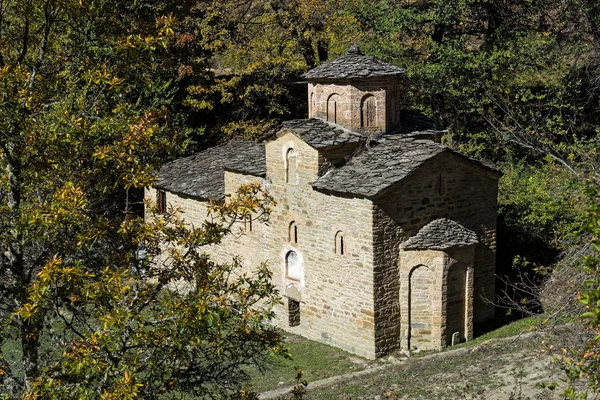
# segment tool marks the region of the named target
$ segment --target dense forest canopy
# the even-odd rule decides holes
[[[179,225],[174,214],[164,217],[173,224],[145,225],[134,213],[141,189],[152,182],[154,170],[163,162],[233,137],[258,138],[273,131],[281,120],[305,116],[306,91],[299,77],[303,72],[344,52],[352,44],[360,44],[364,52],[407,69],[408,102],[450,129],[444,143],[472,156],[492,160],[501,168],[499,269],[537,272],[535,285],[548,280],[548,269],[582,268],[590,279],[586,288],[571,280],[548,286],[546,290],[582,292],[582,298],[593,311],[598,300],[596,263],[598,183],[600,120],[600,3],[595,0],[371,0],[226,0],[220,1],[0,0],[0,317],[1,323],[0,388],[11,397],[43,393],[50,398],[87,397],[157,398],[175,393],[238,393],[245,378],[241,366],[261,362],[269,351],[281,352],[281,337],[262,323],[272,316],[267,308],[253,313],[256,301],[276,301],[265,269],[257,277],[231,282],[201,255],[200,245],[219,241],[231,220],[251,209],[267,213],[270,199],[257,188],[246,188],[229,204],[218,204],[214,211],[221,224],[210,224],[192,233]],[[169,264],[196,286],[188,295],[161,295],[174,276],[149,268],[165,240],[194,250],[169,255]],[[176,364],[162,364],[151,344],[174,356]],[[551,305],[518,300],[524,311],[538,311]],[[194,342],[194,351],[184,355],[187,343],[207,334],[215,340]],[[237,331],[242,341],[226,347],[223,338]],[[206,372],[219,365],[227,384]],[[586,315],[597,328],[600,311]],[[186,307],[203,311],[192,317]],[[247,310],[241,318],[231,308]],[[150,315],[155,324],[143,325]],[[176,318],[182,325],[168,325]]]

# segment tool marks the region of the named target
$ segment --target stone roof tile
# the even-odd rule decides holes
[[[384,62],[372,56],[365,56],[361,51],[358,46],[351,46],[345,54],[334,60],[323,64],[303,74],[303,78],[310,80],[349,79],[392,76],[400,75],[405,73],[405,69]]]
[[[158,177],[154,187],[173,192],[203,199],[212,199],[221,198],[224,194],[224,170],[229,170],[255,176],[264,177],[266,173],[265,156],[265,149],[264,144],[247,141],[234,140],[225,144],[202,151],[191,156],[175,160],[162,166],[158,172]]]
[[[384,140],[376,146],[366,149],[341,168],[331,170],[317,180],[312,185],[314,189],[355,194],[370,197],[375,196],[388,187],[402,180],[426,161],[448,148],[428,140],[397,139],[395,140]]]
[[[407,240],[401,247],[405,250],[443,250],[451,248],[467,246],[478,243],[477,235],[472,231],[466,228],[457,222],[445,218],[441,218],[433,221],[421,228],[418,233]]]
[[[296,119],[283,122],[281,126],[282,130],[287,129],[299,137],[305,142],[311,146],[317,149],[345,143],[357,142],[365,138],[361,134],[350,131],[335,124],[314,118],[308,119]]]

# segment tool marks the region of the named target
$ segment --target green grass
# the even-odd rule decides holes
[[[286,334],[286,342],[292,359],[272,358],[272,363],[263,374],[256,370],[249,371],[252,377],[250,386],[254,391],[261,392],[295,384],[295,367],[299,367],[303,373],[303,379],[313,381],[364,369],[365,366],[369,361],[336,348],[320,343],[312,341],[290,334]]]
[[[541,314],[530,317],[517,320],[476,337],[472,340],[453,347],[449,347],[448,349],[473,346],[477,345],[491,339],[497,339],[509,337],[535,330],[541,326],[546,319],[545,314]]]
[[[288,347],[292,357],[291,361],[281,358],[272,358],[272,363],[264,373],[254,370],[250,371],[252,378],[250,386],[254,391],[261,392],[295,384],[295,365],[303,371],[303,378],[310,382],[338,375],[346,374],[364,369],[370,363],[380,363],[376,361],[369,361],[330,346],[312,341],[290,334],[286,334]],[[532,330],[540,326],[545,317],[541,315],[515,321],[484,334],[469,342],[463,343],[457,346],[445,348],[449,350],[457,348],[475,346],[489,340],[509,337]],[[311,392],[310,399],[316,399],[341,398],[344,392],[351,394],[351,398],[359,397],[368,393],[373,394],[373,387],[388,387],[389,380],[373,378],[365,385],[358,385],[354,384],[341,388]],[[464,361],[462,358],[452,358],[421,364],[417,376],[433,375],[442,371],[460,371]],[[416,398],[426,398],[426,394],[418,384],[404,383],[397,393],[416,395]],[[418,382],[412,370],[405,371],[401,369],[394,373],[396,381],[407,382]],[[475,383],[477,387],[485,384],[486,378]],[[419,357],[432,352],[418,353]]]
[[[511,337],[524,332],[532,331],[539,327],[546,318],[542,315],[516,321],[488,332],[467,343],[444,349],[449,350],[465,347],[473,347],[471,351],[425,359],[421,358],[421,353],[399,366],[391,366],[383,373],[356,379],[349,385],[340,385],[308,392],[311,400],[320,400],[343,399],[346,393],[351,399],[374,398],[378,396],[382,399],[394,398],[391,393],[398,397],[407,396],[411,399],[470,398],[485,398],[479,395],[485,390],[504,387],[506,382],[496,376],[496,372],[514,364],[511,375],[507,379],[511,382],[528,382],[530,371],[526,372],[522,369],[523,365],[522,355],[534,356],[541,353],[540,338],[534,338],[505,342],[495,342],[489,340]],[[491,341],[482,347],[475,347],[487,341]],[[550,393],[542,393],[543,396]]]

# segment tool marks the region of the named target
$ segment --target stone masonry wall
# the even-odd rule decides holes
[[[273,213],[265,244],[268,254],[268,261],[274,271],[274,280],[285,294],[300,297],[300,325],[289,328],[285,309],[279,310],[279,324],[288,330],[311,339],[331,344],[369,358],[375,357],[372,269],[373,256],[372,245],[372,203],[364,198],[342,198],[313,191],[310,185],[323,171],[324,158],[314,149],[292,134],[288,134],[266,145],[267,188],[279,203]],[[285,273],[285,254],[291,250],[295,251],[301,260],[303,275],[300,280],[288,279]],[[284,155],[291,146],[295,149],[298,176],[293,185],[285,182]],[[335,237],[339,231],[343,236],[345,254],[336,253]],[[296,224],[298,235],[297,243],[290,242],[288,231],[291,221]]]
[[[267,179],[225,171],[225,193],[232,193],[240,184],[255,181],[261,182],[277,202],[267,226],[253,219],[252,232],[242,223],[218,245],[206,249],[217,262],[227,262],[235,255],[239,256],[245,272],[249,272],[262,262],[267,262],[273,273],[273,280],[285,303],[276,307],[277,324],[288,331],[322,342],[328,343],[368,358],[375,358],[373,296],[372,203],[365,199],[336,197],[313,191],[310,185],[323,169],[323,163],[327,162],[317,151],[292,134],[288,134],[266,145],[267,161]],[[198,226],[206,217],[206,203],[167,192],[167,204],[182,208],[185,221]],[[285,155],[290,147],[294,148],[296,167],[296,177],[287,184],[285,178]],[[289,299],[299,302],[300,324],[290,327],[288,311]],[[286,275],[286,256],[291,251],[296,252],[297,272],[291,277]],[[344,254],[336,253],[335,235],[343,234]],[[297,229],[297,242],[290,236],[289,227],[293,221]],[[146,196],[155,199],[155,190],[149,189]],[[298,303],[292,302],[294,308]]]
[[[374,242],[376,258],[374,263],[375,297],[375,307],[378,312],[375,317],[377,354],[385,354],[398,346],[397,333],[400,327],[398,297],[399,290],[398,267],[400,245],[426,224],[438,218],[445,217],[456,221],[477,234],[481,243],[475,246],[474,263],[474,318],[476,322],[493,318],[495,309],[484,301],[484,297],[492,299],[494,295],[495,283],[497,180],[492,174],[474,166],[460,157],[446,152],[435,157],[427,162],[411,175],[389,190],[375,201],[374,220]]]

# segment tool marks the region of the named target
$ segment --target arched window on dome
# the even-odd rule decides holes
[[[371,94],[367,94],[369,95],[365,95],[361,101],[361,127],[364,128],[375,127],[377,123],[376,120],[377,111],[376,106],[376,98]]]
[[[340,105],[341,96],[334,93],[329,96],[327,100],[327,121],[332,122],[337,124],[338,118],[338,113]]]

